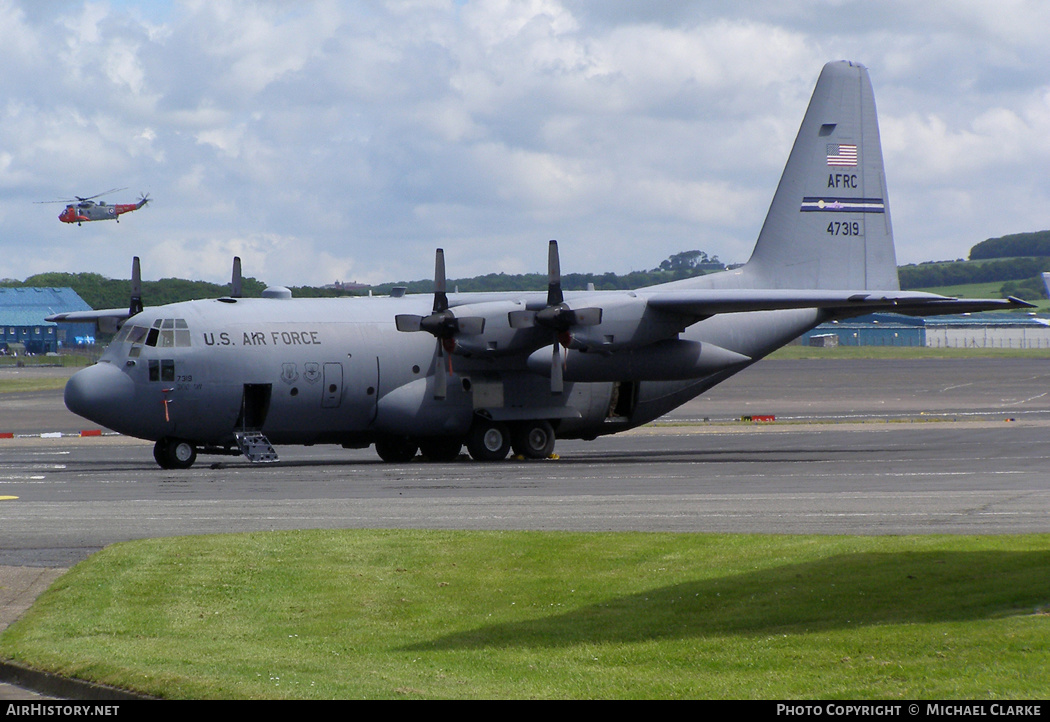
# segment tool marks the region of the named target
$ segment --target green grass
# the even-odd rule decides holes
[[[63,389],[68,379],[66,378],[23,378],[11,379],[0,377],[0,393],[17,392],[25,392],[46,391]]]
[[[1006,281],[996,281],[983,283],[963,284],[949,286],[916,288],[907,290],[920,291],[961,298],[987,298],[996,299],[1002,296],[1001,289]],[[1026,297],[1022,299],[1035,305],[1035,309],[1026,309],[1023,313],[1032,312],[1045,313],[1050,310],[1050,299],[1039,297]]]
[[[39,355],[35,356],[21,356],[17,357],[7,356],[0,357],[0,368],[35,367],[86,367],[96,362],[99,354],[90,355],[84,354],[70,354],[64,353],[56,356]]]
[[[613,698],[936,699],[1043,698],[1050,684],[1050,536],[821,537],[635,533],[573,533],[356,530],[262,533],[138,541],[111,546],[77,566],[41,597],[27,615],[0,636],[0,656],[22,663],[170,698]]]
[[[995,299],[1001,297],[1000,290],[1005,281],[994,281],[994,282],[963,284],[949,286],[916,288],[911,290],[927,292],[941,295],[965,298],[972,298]]]

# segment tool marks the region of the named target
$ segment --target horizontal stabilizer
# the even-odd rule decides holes
[[[892,312],[911,315],[942,315],[997,310],[1010,310],[1033,307],[1028,303],[1013,297],[1006,299],[959,299],[923,292],[903,291],[737,289],[693,289],[655,292],[647,298],[647,306],[663,311],[703,318],[718,314],[808,308],[817,308],[845,315],[857,315],[880,311]]]

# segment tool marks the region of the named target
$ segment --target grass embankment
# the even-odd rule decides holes
[[[66,377],[58,378],[25,378],[11,379],[0,377],[0,393],[17,392],[29,392],[59,390],[63,389],[68,380]]]
[[[17,368],[64,367],[86,367],[96,362],[101,354],[71,354],[64,353],[59,355],[17,356],[0,356],[0,369]]]
[[[1004,281],[988,282],[935,287],[926,287],[904,290],[911,290],[927,292],[947,296],[962,298],[989,298],[993,299],[1002,297],[1001,291]],[[1031,312],[1046,313],[1050,310],[1050,298],[1028,296],[1022,293],[1022,300],[1032,303],[1035,307],[1026,311],[1018,311],[1017,313]]]
[[[261,533],[141,541],[114,545],[78,565],[41,597],[29,613],[0,637],[0,656],[35,666],[171,698],[938,698],[1043,698],[1050,683],[1050,536],[821,537],[681,534],[408,531],[357,530]]]

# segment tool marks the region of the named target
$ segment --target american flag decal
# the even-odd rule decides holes
[[[856,144],[827,144],[827,165],[838,167],[856,167],[858,163],[858,150]]]

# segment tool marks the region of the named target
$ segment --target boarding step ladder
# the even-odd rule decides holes
[[[238,431],[234,433],[240,452],[252,463],[271,463],[279,460],[275,450],[263,433],[256,431]]]

